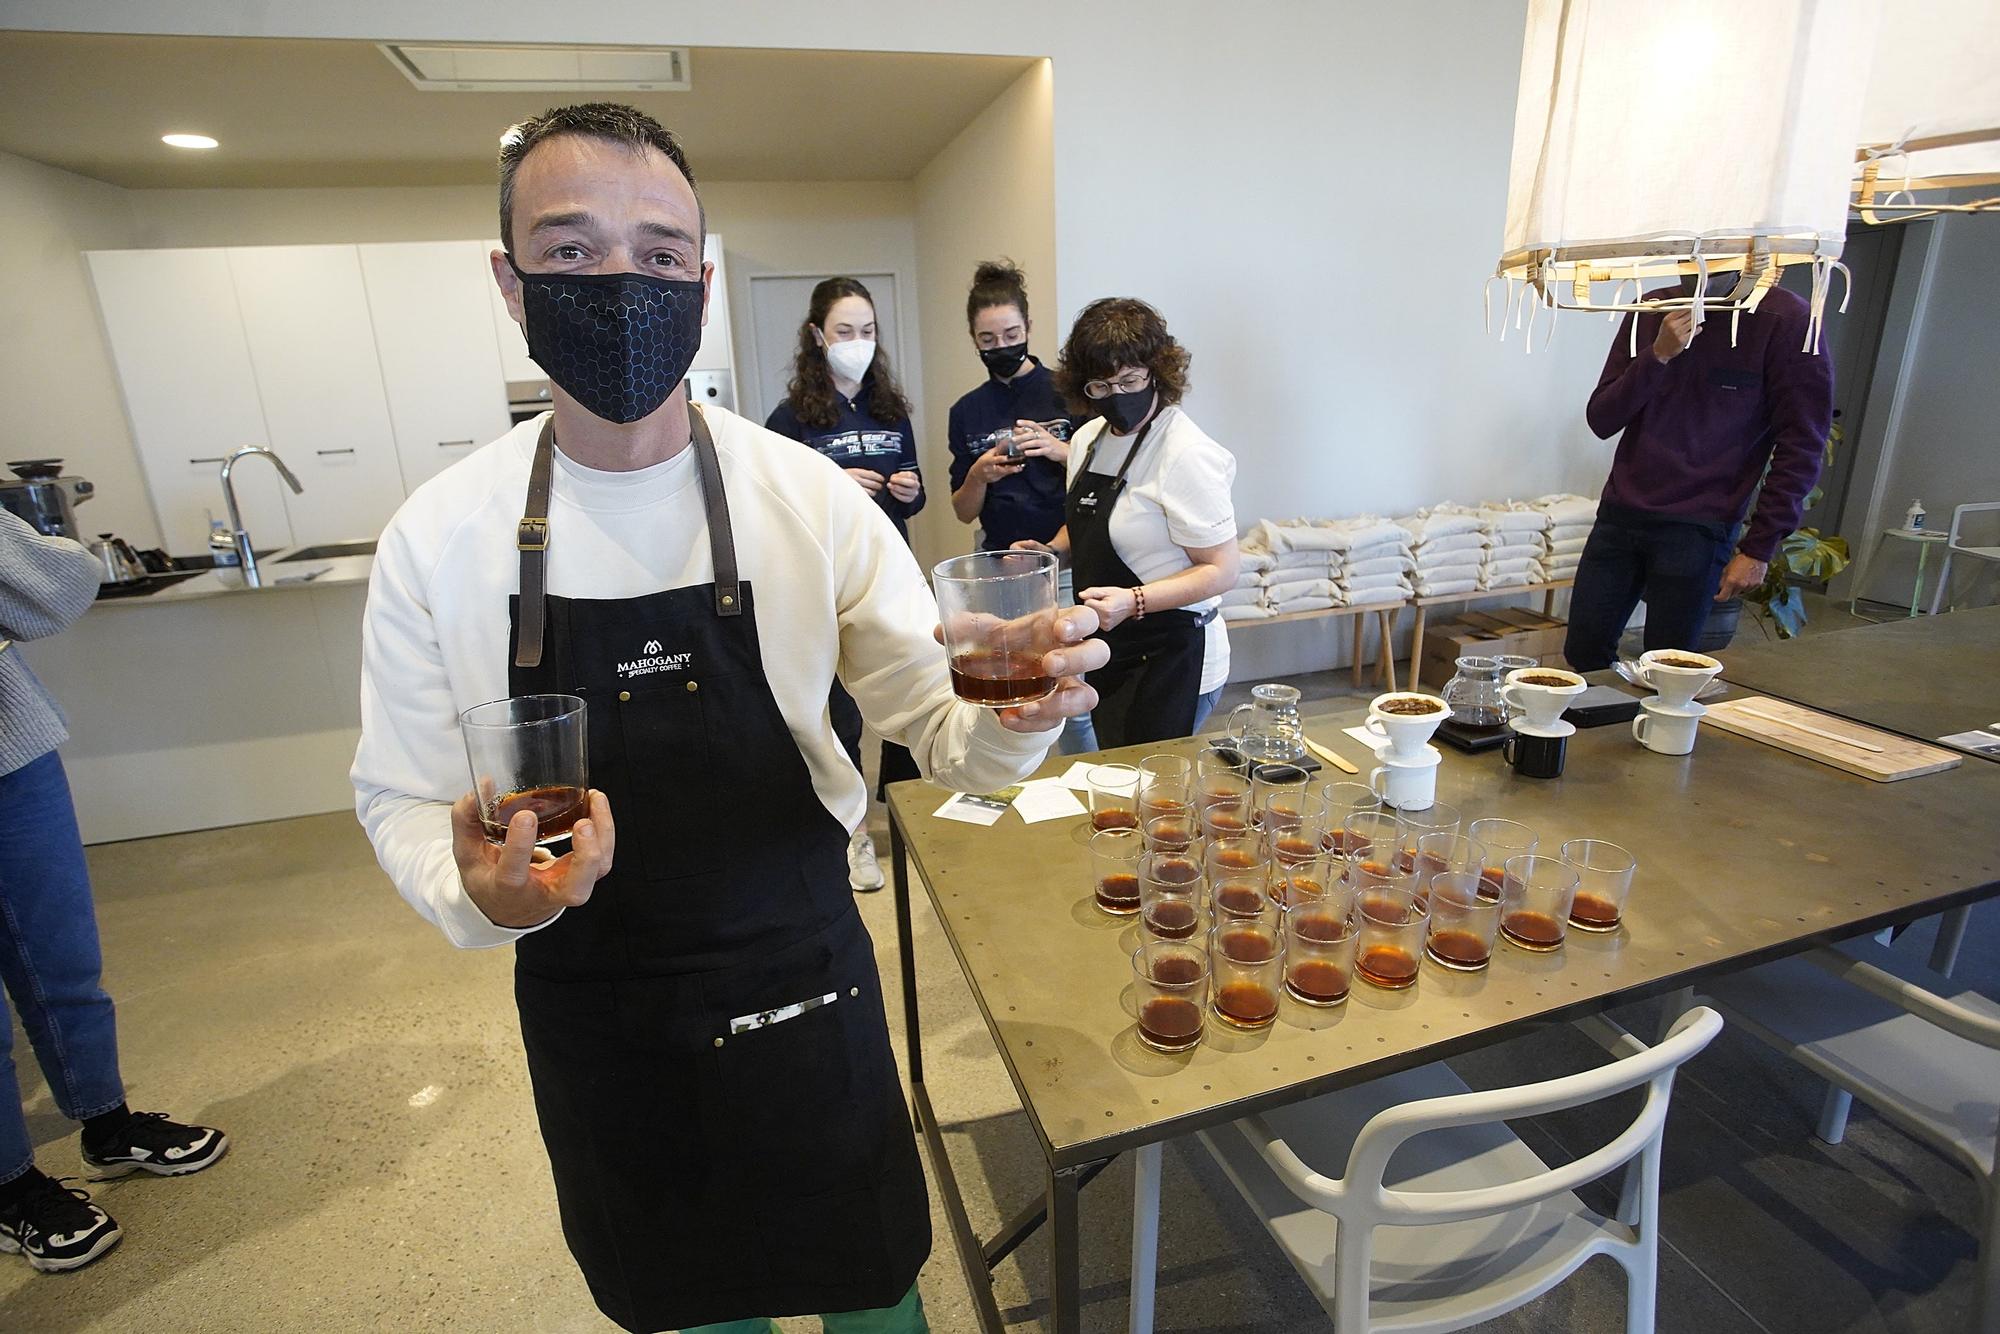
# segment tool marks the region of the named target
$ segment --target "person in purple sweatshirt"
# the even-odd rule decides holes
[[[1695,648],[1712,607],[1760,584],[1782,539],[1797,527],[1807,494],[1817,482],[1832,415],[1833,375],[1827,355],[1804,350],[1808,304],[1789,290],[1773,288],[1753,313],[1743,313],[1732,345],[1728,312],[1718,312],[1697,331],[1687,309],[1626,315],[1585,413],[1599,439],[1621,434],[1595,523],[1576,572],[1565,655],[1573,669],[1586,672],[1611,666],[1620,637],[1638,601],[1646,601],[1645,648]],[[1639,319],[1637,357],[1628,352],[1633,318]],[[1713,290],[1735,284],[1734,273],[1713,278]]]

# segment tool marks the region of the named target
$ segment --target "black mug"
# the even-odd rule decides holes
[[[1557,778],[1563,773],[1566,756],[1567,736],[1544,736],[1513,732],[1501,747],[1503,756],[1518,775],[1533,778]]]

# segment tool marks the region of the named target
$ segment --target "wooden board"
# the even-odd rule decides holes
[[[1878,782],[1887,782],[1955,768],[1962,763],[1963,755],[1768,696],[1744,696],[1709,705],[1706,723]],[[1879,752],[1818,736],[1804,727],[1880,748]]]

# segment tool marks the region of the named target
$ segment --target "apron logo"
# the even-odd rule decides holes
[[[616,663],[617,676],[622,679],[630,679],[665,672],[683,671],[690,663],[692,654],[688,652],[664,653],[662,644],[656,639],[649,639],[642,648],[641,655],[631,660]]]

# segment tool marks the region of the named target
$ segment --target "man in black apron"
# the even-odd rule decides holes
[[[700,208],[676,142],[654,122],[629,108],[592,106],[557,110],[517,128],[503,144],[503,218],[536,223],[501,259],[502,285],[554,387],[555,411],[539,423],[518,515],[518,593],[506,601],[509,694],[570,693],[586,701],[592,797],[565,856],[535,861],[533,815],[517,814],[502,845],[487,842],[469,793],[451,811],[458,885],[397,883],[429,916],[460,891],[483,916],[446,929],[455,939],[518,931],[516,987],[525,1051],[567,1241],[601,1310],[626,1330],[768,1331],[769,1317],[817,1313],[838,1334],[924,1330],[914,1282],[931,1242],[920,1164],[888,1037],[873,949],[846,882],[846,827],[829,812],[768,672],[762,634],[773,636],[777,670],[796,670],[786,647],[839,635],[839,624],[759,624],[754,591],[739,562],[732,498],[760,517],[773,506],[759,476],[726,489],[723,479],[757,467],[756,428],[720,412],[738,445],[726,469],[708,419],[687,404],[682,382],[705,321],[707,267],[700,262]],[[563,459],[628,441],[633,474],[693,450],[712,580],[618,599],[552,595],[547,553],[564,539],[550,512]],[[998,727],[1054,741],[1062,720],[1094,702],[1077,674],[1103,662],[1087,609],[1052,623],[1049,666],[1067,679],[1032,715],[998,716]],[[379,694],[425,683],[381,680],[411,600],[397,597],[400,514],[372,589],[363,719],[393,712]],[[355,775],[371,837],[393,875],[421,856],[376,808],[413,802],[368,775],[382,767],[366,722]],[[468,627],[441,623],[423,652],[449,664]],[[1026,737],[1003,748],[1018,778],[1040,758]],[[868,505],[852,486],[828,484],[836,505]],[[833,754],[822,716],[811,721],[816,755]],[[440,495],[481,462],[477,455],[440,479]],[[918,575],[898,546],[898,592]],[[994,724],[975,715],[956,734],[961,741]],[[552,140],[555,151],[520,172],[529,153]],[[803,692],[823,701],[830,678]]]

